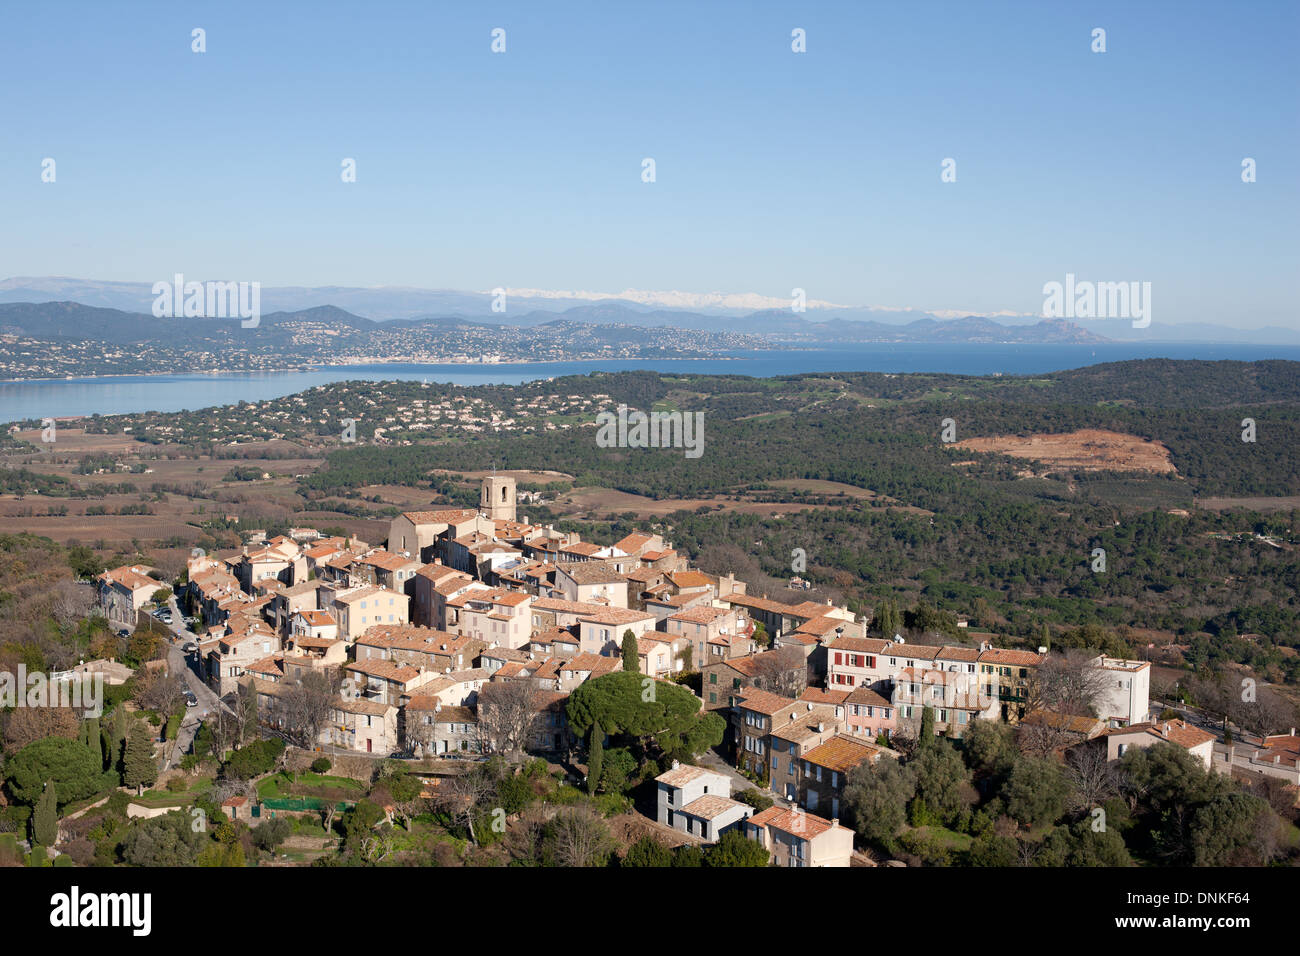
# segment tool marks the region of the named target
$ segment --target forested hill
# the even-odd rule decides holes
[[[478,499],[472,473],[494,468],[536,473],[520,482],[545,492],[546,501],[527,505],[533,519],[576,525],[592,540],[611,542],[635,526],[656,526],[702,566],[767,583],[789,581],[792,550],[807,552],[807,578],[826,593],[865,609],[884,599],[928,602],[950,614],[968,614],[1005,637],[1035,644],[1043,631],[1095,625],[1112,629],[1107,646],[1121,652],[1128,641],[1119,628],[1154,628],[1192,664],[1246,663],[1267,679],[1300,682],[1300,467],[1300,364],[1144,360],[1111,364],[1034,377],[832,373],[764,379],[637,372],[597,373],[514,386],[460,386],[414,382],[341,382],[275,400],[191,412],[95,418],[90,430],[123,433],[181,456],[255,457],[268,442],[289,458],[325,457],[324,465],[296,479],[299,514],[413,500],[461,505]],[[596,440],[596,415],[620,406],[703,413],[703,454],[688,458],[680,448],[602,447]],[[1106,573],[1093,572],[1090,556],[1099,547],[1109,556]],[[338,424],[354,419],[356,443],[342,443]]]
[[[1122,403],[1143,406],[1184,407],[1230,407],[1247,404],[1300,403],[1300,363],[1280,359],[1254,362],[1162,359],[1158,358],[1106,363],[1036,376],[972,376],[919,373],[902,375],[883,373],[824,373],[803,378],[829,378],[847,382],[867,393],[894,398],[918,398],[939,387],[971,394],[994,394],[1010,400],[1040,403]]]

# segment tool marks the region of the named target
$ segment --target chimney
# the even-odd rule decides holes
[[[824,722],[819,722],[817,725],[817,729],[818,733],[823,733],[825,728]]]
[[[672,761],[672,765],[671,770],[675,770],[679,768],[679,761],[675,759]]]
[[[1038,649],[1038,654],[1043,655],[1047,655],[1047,648],[1041,645]]]

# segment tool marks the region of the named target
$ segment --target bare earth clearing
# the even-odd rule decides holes
[[[1300,496],[1281,496],[1277,497],[1216,497],[1196,498],[1194,502],[1196,506],[1208,510],[1216,511],[1237,508],[1262,512],[1294,510],[1300,507]]]
[[[1068,433],[1025,436],[1008,435],[974,438],[954,443],[953,447],[980,453],[998,453],[1043,463],[1052,470],[1069,469],[1091,471],[1133,471],[1154,474],[1177,474],[1168,448],[1161,443],[1107,430],[1085,429]]]

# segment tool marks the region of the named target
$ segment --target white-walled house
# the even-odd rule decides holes
[[[1143,722],[1148,719],[1151,666],[1149,662],[1114,658],[1101,655],[1088,663],[1090,667],[1099,668],[1104,675],[1105,681],[1096,704],[1099,717],[1111,727],[1121,727]]]
[[[740,824],[754,813],[753,807],[730,798],[730,778],[723,774],[697,767],[674,762],[673,768],[657,777],[657,822],[711,843],[716,842],[724,832]]]

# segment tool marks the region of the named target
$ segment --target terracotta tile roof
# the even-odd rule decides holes
[[[1262,740],[1264,749],[1300,754],[1300,735],[1290,734],[1269,735]]]
[[[637,623],[654,619],[654,615],[649,613],[636,611],[630,609],[609,607],[610,608],[600,608],[597,612],[584,615],[582,620],[594,623],[616,626]]]
[[[890,647],[890,642],[884,640],[846,636],[839,636],[826,646],[834,650],[856,653],[880,654]]]
[[[942,647],[910,644],[895,644],[888,649],[889,656],[899,658],[919,660],[934,660],[942,650]]]
[[[639,551],[651,542],[652,536],[641,533],[633,532],[626,536],[614,545],[614,547],[630,555]]]
[[[1023,667],[1037,667],[1044,659],[1044,655],[1029,651],[992,648],[981,653],[978,663],[1004,666]]]
[[[537,598],[533,605],[534,609],[552,612],[558,612],[583,615],[601,611],[606,609],[606,605],[583,602],[577,602],[559,598]]]
[[[672,642],[671,638],[656,638],[652,636],[637,637],[638,652],[643,657],[656,652],[661,648],[667,647],[670,651]]]
[[[876,692],[864,685],[858,687],[851,691],[846,699],[846,703],[882,707],[892,707],[892,703]]]
[[[389,571],[395,571],[420,562],[416,559],[385,551],[377,551],[362,557],[359,562]]]
[[[819,816],[802,811],[786,809],[778,806],[773,806],[751,817],[748,822],[753,825],[776,829],[788,834],[808,840],[814,839],[832,828],[831,822]]]
[[[544,661],[526,660],[528,661],[508,661],[492,673],[492,680],[505,680],[522,679],[532,677],[543,667]]]
[[[791,609],[792,616],[796,616],[810,618],[814,618],[827,615],[829,611],[835,609],[828,603],[821,603],[809,601],[804,601],[797,605],[794,605]]]
[[[836,732],[838,723],[832,710],[824,706],[814,706],[813,710],[805,712],[801,711],[790,715],[790,719],[774,726],[770,732],[771,736],[779,739],[799,743],[826,731]]]
[[[697,571],[670,572],[667,576],[677,588],[698,588],[711,586],[711,581],[706,575]]]
[[[677,788],[683,787],[695,780],[707,776],[718,776],[716,772],[707,770],[694,765],[686,764],[679,764],[678,766],[663,773],[655,778],[657,782],[663,783],[670,787]]]
[[[333,618],[328,612],[320,610],[302,610],[295,612],[294,616],[302,618],[307,625],[314,627],[327,626],[336,624]]]
[[[477,585],[473,578],[466,574],[456,571],[453,576],[445,576],[438,580],[434,587],[435,592],[445,598],[456,594],[473,585]]]
[[[331,705],[338,711],[357,715],[376,716],[384,716],[397,709],[392,705],[376,701],[372,701],[360,698],[355,699],[337,700]]]
[[[414,667],[407,665],[401,665],[389,660],[371,658],[364,660],[351,662],[346,665],[346,670],[360,673],[396,683],[406,684],[420,677],[422,672]]]
[[[591,585],[617,583],[626,582],[624,575],[601,563],[584,563],[559,564],[558,573],[564,574],[580,585]]]
[[[808,687],[803,692],[798,699],[802,701],[808,701],[818,704],[842,705],[850,696],[851,692],[846,690],[838,690]]]
[[[262,675],[269,675],[276,678],[284,677],[284,660],[282,654],[261,659],[252,663],[246,668],[246,672]]]
[[[704,794],[681,808],[681,812],[706,820],[712,820],[738,808],[747,808],[748,805],[718,794]]]
[[[147,571],[151,569],[138,565],[133,566],[125,566],[103,572],[99,578],[111,584],[118,584],[132,591],[150,587],[156,589],[164,587],[163,583],[148,576]]]
[[[738,705],[752,711],[770,716],[785,708],[798,703],[795,699],[752,688],[745,688],[742,695],[738,695]]]
[[[450,510],[419,511],[403,512],[403,516],[416,525],[427,524],[455,524],[470,520],[476,517],[478,513],[475,509],[452,509]]]
[[[599,676],[622,668],[622,662],[621,658],[588,653],[582,653],[566,659],[556,659],[556,672],[563,672],[568,671],[589,673],[593,676]]]
[[[844,734],[838,735],[813,748],[801,756],[803,760],[843,774],[863,762],[874,760],[886,751],[878,746]]]
[[[710,605],[700,605],[685,609],[670,615],[669,619],[688,623],[709,624],[720,618],[733,613],[728,610],[714,607]]]
[[[450,566],[441,564],[425,564],[416,571],[417,575],[436,582],[450,575],[458,575],[463,574]]]
[[[935,660],[941,660],[968,663],[974,663],[979,661],[982,651],[978,648],[951,646],[945,646],[937,656]]]
[[[457,654],[473,641],[471,637],[411,624],[384,624],[371,627],[354,643],[360,646],[407,650],[429,654]]]
[[[1215,735],[1180,720],[1148,722],[1129,725],[1128,727],[1109,730],[1104,735],[1111,736],[1138,733],[1146,733],[1160,740],[1172,742],[1189,749],[1216,739]]]
[[[335,603],[350,604],[371,598],[377,598],[383,596],[399,596],[406,597],[401,592],[385,590],[375,587],[364,587],[342,596],[335,596]]]

